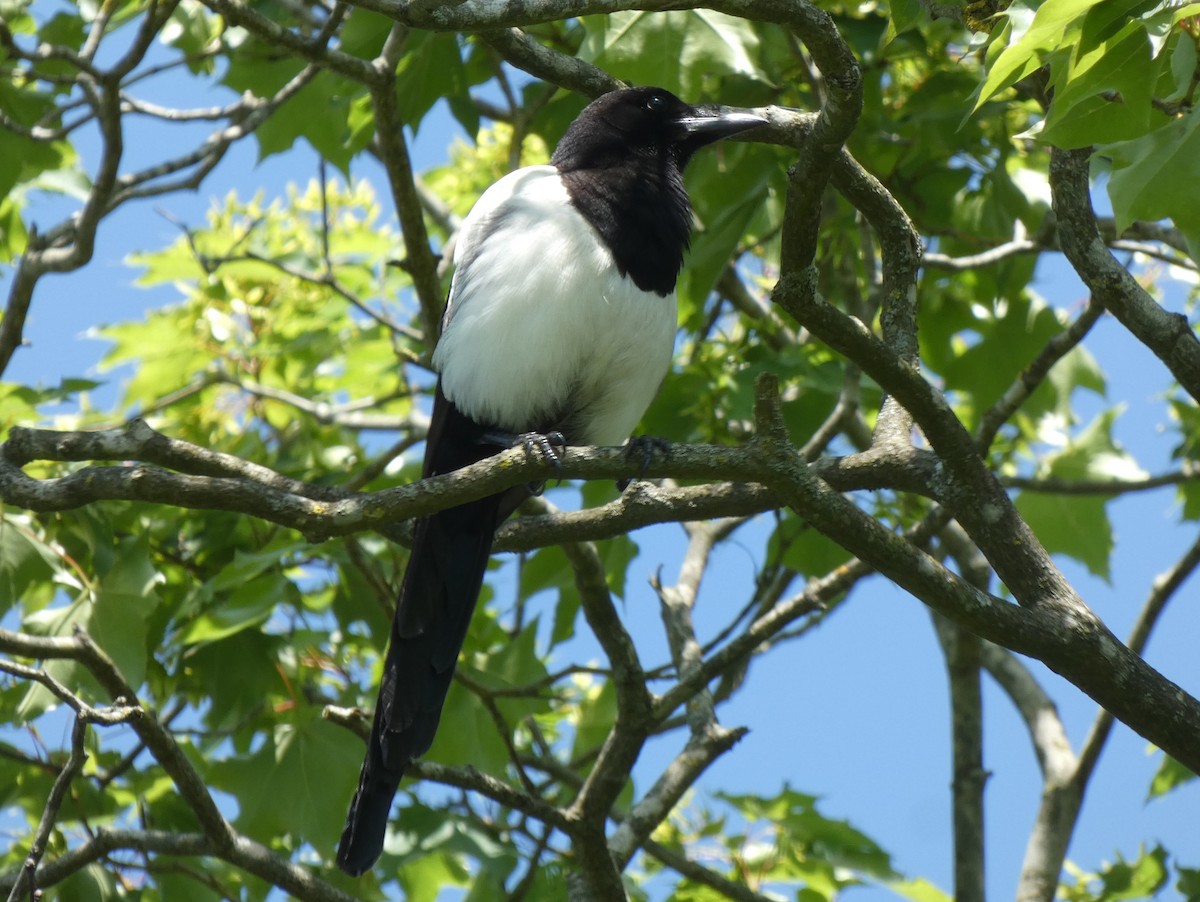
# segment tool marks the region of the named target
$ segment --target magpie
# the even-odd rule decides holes
[[[461,225],[454,254],[455,269],[433,363],[438,377],[423,469],[425,477],[451,472],[521,442],[557,461],[555,445],[620,445],[629,436],[656,393],[670,363],[677,324],[675,284],[690,237],[692,212],[681,174],[693,154],[703,146],[765,123],[753,114],[689,106],[665,89],[640,87],[606,93],[586,107],[564,133],[548,165],[527,166],[506,175],[485,191]],[[425,517],[416,523],[410,558],[399,595],[365,759],[338,850],[337,863],[347,874],[358,875],[371,868],[382,850],[392,800],[406,767],[430,747],[483,579],[496,529],[533,490],[522,486]]]

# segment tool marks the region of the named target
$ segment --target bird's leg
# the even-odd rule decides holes
[[[656,452],[665,457],[669,457],[671,450],[671,445],[669,441],[660,437],[644,436],[635,436],[630,438],[625,447],[625,459],[632,460],[640,456],[641,466],[637,479],[643,478]],[[619,479],[616,484],[619,491],[623,491],[632,483],[633,479]]]

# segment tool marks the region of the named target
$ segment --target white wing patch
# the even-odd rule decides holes
[[[570,402],[587,405],[585,434],[567,435],[568,442],[614,446],[626,440],[656,393],[670,363],[677,322],[675,297],[645,292],[619,274],[612,257],[594,229],[571,204],[556,168],[538,165],[513,172],[489,187],[465,220],[458,239],[446,327],[433,358],[447,398],[472,419],[514,433],[535,428],[535,419]]]

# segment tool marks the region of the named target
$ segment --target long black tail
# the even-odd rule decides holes
[[[529,495],[522,487],[434,514],[417,522],[409,563],[399,595],[365,759],[338,848],[337,863],[342,870],[356,876],[371,868],[382,850],[391,803],[405,768],[431,746],[455,667],[481,587],[496,527]],[[438,383],[424,463],[424,477],[447,473],[488,457],[497,450],[486,437],[495,433],[460,413],[444,396]]]
[[[454,670],[477,599],[488,560],[501,496],[494,496],[430,516],[417,524],[410,561],[398,601],[366,755],[337,854],[338,867],[354,876],[371,868],[381,852],[393,797],[406,767],[431,746]]]

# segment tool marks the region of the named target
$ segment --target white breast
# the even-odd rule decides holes
[[[473,420],[511,432],[527,431],[538,425],[535,418],[571,400],[584,400],[587,414],[579,433],[566,438],[577,444],[617,445],[629,436],[656,393],[671,361],[677,319],[675,298],[643,291],[618,273],[612,257],[595,231],[572,205],[555,168],[540,165],[513,172],[487,190],[463,223],[455,256],[457,268],[451,289],[446,328],[433,357],[446,397]]]

